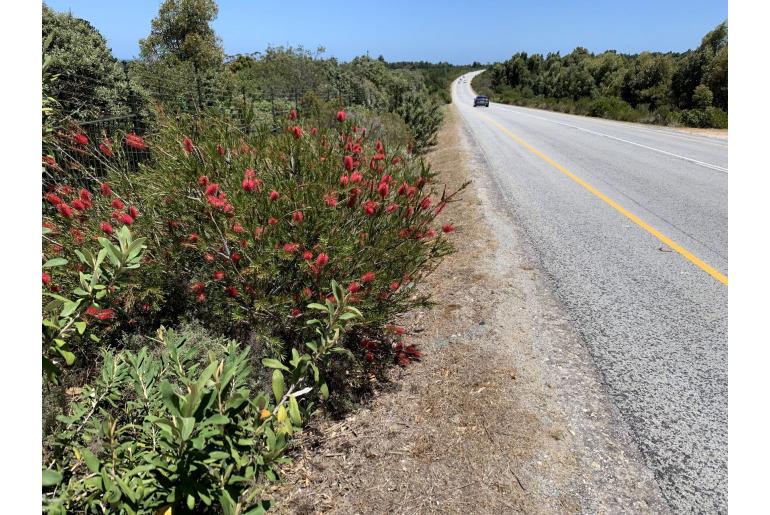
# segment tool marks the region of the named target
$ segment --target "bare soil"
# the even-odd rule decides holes
[[[545,286],[536,263],[529,258],[511,220],[500,213],[492,186],[484,181],[483,158],[474,154],[473,146],[462,129],[457,111],[450,105],[437,149],[428,156],[433,168],[441,172],[441,180],[451,187],[473,178],[461,201],[451,204],[442,217],[458,225],[453,237],[458,252],[447,258],[424,286],[432,292],[436,307],[411,314],[401,322],[409,330],[406,342],[417,344],[424,354],[423,362],[392,370],[392,385],[375,396],[370,405],[340,421],[318,419],[296,441],[291,463],[284,472],[284,481],[273,490],[278,512],[300,514],[325,513],[659,513],[667,510],[654,481],[631,442],[624,424],[607,398],[589,357]]]

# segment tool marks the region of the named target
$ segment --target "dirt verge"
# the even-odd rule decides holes
[[[666,512],[666,507],[650,472],[643,464],[620,417],[608,399],[590,359],[549,290],[503,202],[483,172],[484,160],[462,127],[459,113],[450,105],[437,149],[428,157],[450,188],[472,178],[474,183],[442,217],[458,226],[454,239],[458,252],[446,259],[424,287],[431,290],[437,307],[412,314],[402,322],[410,331],[407,343],[416,343],[424,353],[423,361],[393,372],[394,388],[379,394],[368,407],[340,421],[320,420],[298,439],[292,462],[274,493],[281,513],[593,513]]]

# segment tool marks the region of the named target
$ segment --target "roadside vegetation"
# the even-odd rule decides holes
[[[43,7],[42,220],[43,511],[50,513],[261,513],[270,508],[263,491],[278,477],[291,439],[316,413],[338,414],[358,404],[391,366],[408,366],[421,352],[403,343],[398,317],[430,301],[419,285],[451,251],[452,222],[436,219],[457,194],[441,185],[421,155],[434,144],[449,82],[467,68],[397,63],[360,56],[347,64],[300,49],[273,48],[258,54],[226,58],[210,23],[218,13],[214,1],[165,0],[142,46],[142,58],[125,64],[114,60],[101,35],[87,22]]]
[[[563,57],[554,52],[547,55],[520,53],[515,54],[507,61],[490,66],[487,71],[474,78],[472,85],[478,93],[488,95],[493,101],[570,113],[627,121],[695,127],[728,128],[728,27],[726,21],[704,36],[698,48],[682,53],[659,53],[645,52],[635,55],[620,54],[612,50],[595,55],[580,47]]]

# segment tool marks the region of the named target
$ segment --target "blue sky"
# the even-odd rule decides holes
[[[517,51],[546,53],[552,51],[568,52],[581,45],[596,53],[609,49],[630,53],[646,50],[663,51],[682,51],[697,46],[702,36],[727,17],[727,0],[638,0],[485,1],[437,0],[323,1],[219,0],[220,14],[213,26],[222,39],[226,54],[244,53],[262,50],[269,45],[302,45],[311,50],[324,45],[327,55],[347,60],[367,52],[374,57],[382,54],[388,61],[409,60],[447,61],[455,64],[504,60]],[[138,40],[149,32],[151,19],[156,15],[160,1],[111,2],[88,0],[48,0],[47,4],[56,10],[68,11],[91,22],[106,38],[117,58],[129,58],[138,55]]]

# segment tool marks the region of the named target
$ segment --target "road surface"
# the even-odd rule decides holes
[[[507,208],[537,252],[537,260],[589,350],[605,386],[618,407],[673,512],[727,513],[727,269],[728,263],[727,140],[671,130],[491,103],[489,108],[474,108],[470,79],[476,72],[463,76],[452,84],[452,95],[468,133],[484,155],[488,169]]]

